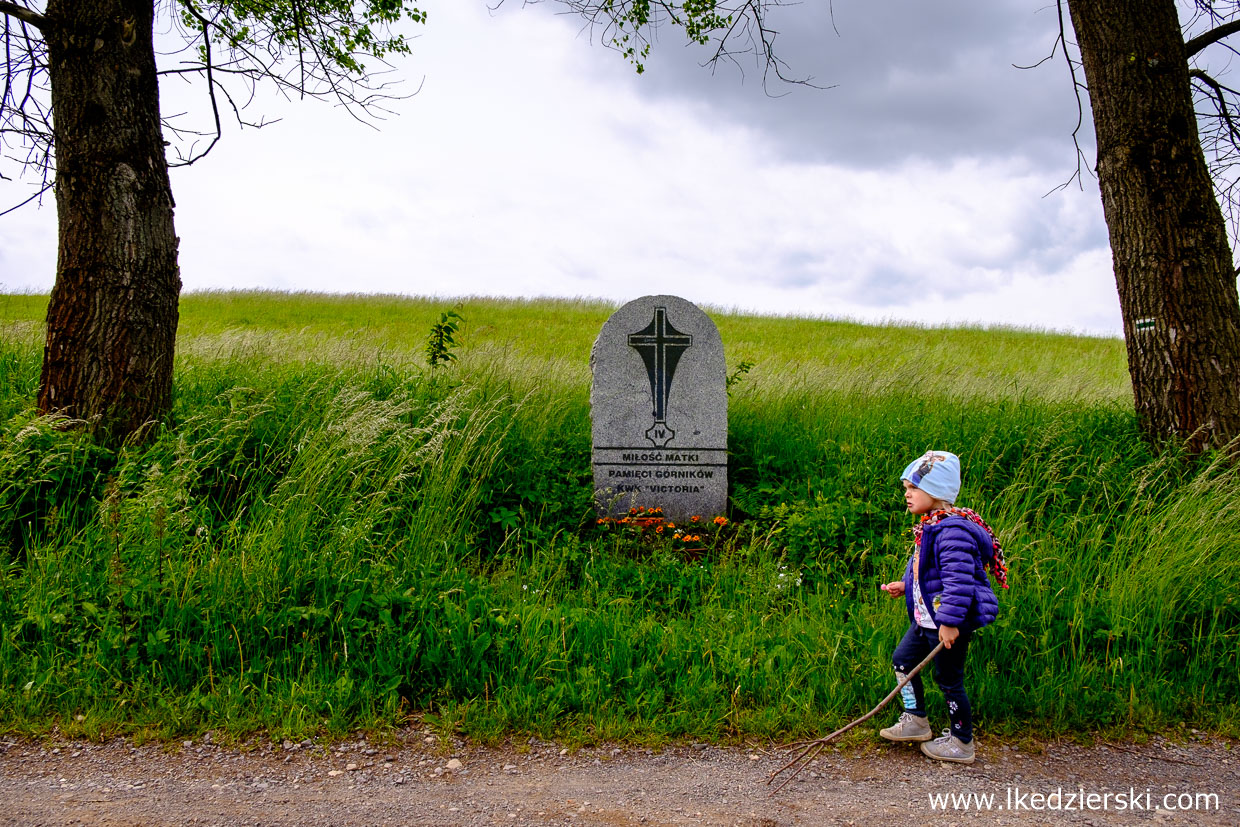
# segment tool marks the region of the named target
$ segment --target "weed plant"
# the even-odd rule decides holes
[[[978,509],[1002,536],[1012,572],[999,617],[974,643],[969,682],[982,733],[1132,732],[1191,725],[1237,732],[1240,564],[1229,548],[1240,531],[1236,468],[1218,458],[1195,462],[1143,447],[1127,400],[1122,343],[1030,331],[929,329],[717,314],[732,368],[752,363],[730,390],[730,525],[700,545],[597,525],[591,506],[587,354],[611,308],[603,303],[463,300],[456,363],[431,371],[423,360],[426,331],[444,310],[443,301],[271,294],[205,294],[184,298],[172,424],[149,444],[110,451],[32,409],[41,350],[35,298],[0,297],[0,731],[181,736],[209,729],[237,737],[261,731],[276,737],[394,728],[412,714],[486,740],[526,731],[576,741],[800,737],[832,729],[870,708],[891,686],[890,653],[908,620],[876,586],[902,572],[910,538],[896,476],[908,459],[933,446],[957,450],[967,472],[961,503]]]

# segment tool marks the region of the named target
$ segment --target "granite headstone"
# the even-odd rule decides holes
[[[725,513],[727,492],[727,412],[726,367],[720,334],[711,319],[693,303],[673,295],[643,296],[621,307],[606,321],[591,351],[592,459],[596,507],[602,516],[620,516],[633,507],[662,507],[665,516],[677,522],[695,515],[707,518]]]

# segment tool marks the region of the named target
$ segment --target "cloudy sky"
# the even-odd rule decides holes
[[[641,74],[552,2],[526,7],[512,0],[491,11],[484,0],[425,0],[430,19],[395,69],[411,95],[377,131],[324,104],[261,98],[253,109],[283,120],[262,130],[230,128],[210,158],[172,173],[185,289],[253,288],[449,296],[476,295],[594,297],[625,301],[649,293],[674,293],[701,304],[769,313],[937,323],[994,323],[1113,335],[1121,325],[1096,180],[1053,192],[1077,170],[1071,135],[1079,115],[1063,59],[1024,70],[1050,53],[1060,23],[1050,0],[884,0],[809,0],[774,17],[778,49],[795,75],[810,76],[822,89],[764,84],[755,66],[700,68],[705,55],[666,29]],[[47,291],[55,274],[55,209],[50,201],[0,219],[0,291]],[[163,112],[202,111],[197,89],[173,81],[162,89]],[[4,182],[5,207],[29,185]],[[1092,128],[1085,123],[1083,146],[1092,165]]]

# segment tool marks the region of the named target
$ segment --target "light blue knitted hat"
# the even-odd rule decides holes
[[[900,480],[906,480],[932,497],[950,503],[954,503],[959,493],[961,485],[961,469],[959,457],[953,453],[942,451],[928,451],[927,453],[910,463],[903,472]]]

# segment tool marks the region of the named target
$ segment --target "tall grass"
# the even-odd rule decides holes
[[[40,348],[26,305],[0,320],[0,708],[0,730],[182,734],[204,730],[281,735],[395,726],[413,712],[482,738],[523,730],[582,740],[799,736],[834,726],[869,708],[891,683],[889,653],[908,620],[875,586],[903,570],[910,524],[898,498],[898,469],[929,446],[956,449],[967,467],[964,503],[980,509],[1004,539],[1012,572],[998,621],[976,640],[969,681],[982,732],[1160,729],[1184,722],[1236,732],[1239,564],[1228,548],[1240,525],[1234,466],[1153,455],[1140,442],[1128,403],[1120,343],[1022,331],[879,328],[836,322],[719,315],[729,359],[757,362],[731,397],[731,524],[703,555],[685,555],[655,541],[600,531],[590,508],[588,348],[611,308],[601,304],[467,300],[459,364],[430,371],[421,362],[421,343],[444,303],[378,299],[216,294],[185,298],[172,425],[148,445],[112,452],[32,411]]]

